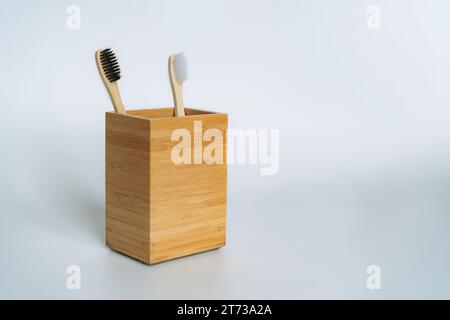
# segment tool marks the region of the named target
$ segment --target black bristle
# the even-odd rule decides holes
[[[119,65],[116,57],[114,53],[111,49],[108,48],[100,52],[100,61],[102,65],[104,73],[110,82],[114,82],[120,79],[121,78]]]

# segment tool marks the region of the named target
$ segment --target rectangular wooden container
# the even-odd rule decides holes
[[[173,108],[131,110],[125,115],[112,112],[106,113],[106,241],[110,248],[148,264],[152,264],[225,246],[226,230],[226,195],[227,191],[226,132],[229,118],[224,114],[186,108],[186,117],[173,117]],[[207,129],[218,129],[222,134],[223,164],[175,164],[171,158],[172,148],[180,142],[171,140],[172,131],[182,128],[187,129],[191,136],[192,160],[195,152],[199,152],[212,141],[195,140],[200,143],[195,144],[193,139],[198,139],[198,125],[194,136],[194,121],[201,121],[203,134]]]

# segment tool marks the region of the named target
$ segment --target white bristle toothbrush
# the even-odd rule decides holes
[[[169,58],[169,74],[174,101],[175,109],[175,116],[185,116],[185,112],[183,98],[183,84],[187,79],[187,65],[186,58],[183,52],[175,55],[171,55]]]

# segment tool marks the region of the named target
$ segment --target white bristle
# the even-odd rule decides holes
[[[186,81],[187,79],[187,62],[184,53],[180,53],[175,55],[174,60],[174,67],[176,79],[178,83],[182,83]]]

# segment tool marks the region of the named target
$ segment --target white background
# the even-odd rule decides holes
[[[448,298],[450,294],[450,41],[450,1],[438,0],[180,1],[10,1],[0,0],[0,103],[0,298],[275,298]],[[227,246],[219,250],[149,267],[109,250],[104,243],[104,113],[113,109],[95,67],[94,50],[112,46],[119,59],[123,77],[119,83],[127,109],[170,106],[172,101],[167,72],[167,56],[183,50],[189,61],[189,78],[185,86],[185,101],[190,106],[229,113],[229,128],[280,129],[280,170],[276,176],[260,176],[258,166],[229,166]],[[79,264],[82,274],[82,290],[66,289],[66,267]],[[366,289],[366,267],[375,264],[382,268],[381,290]],[[378,5],[381,10],[381,30],[371,30],[366,27],[368,5]],[[78,5],[81,10],[81,30],[71,30],[66,25],[68,5]]]

